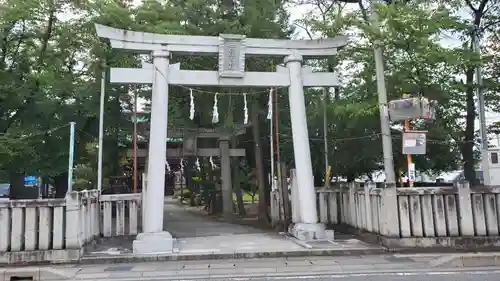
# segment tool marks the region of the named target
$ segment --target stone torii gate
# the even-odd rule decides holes
[[[325,237],[324,225],[319,223],[316,208],[316,196],[314,186],[303,87],[330,87],[339,85],[336,73],[313,73],[311,67],[302,67],[303,58],[320,58],[334,55],[337,49],[347,44],[347,37],[342,36],[328,39],[306,40],[254,39],[239,35],[222,34],[218,37],[156,34],[123,30],[96,24],[98,37],[110,39],[111,47],[152,54],[153,62],[137,69],[125,68],[111,68],[111,83],[152,84],[151,130],[149,144],[146,200],[143,232],[138,235],[133,245],[134,253],[147,253],[172,252],[174,240],[170,234],[163,229],[164,183],[168,114],[168,85],[239,87],[288,87],[295,162],[297,174],[298,194],[300,201],[300,222],[294,226],[292,233],[297,237],[311,237],[321,239]],[[169,65],[170,52],[188,54],[219,54],[219,71],[180,70],[180,63]],[[285,67],[278,66],[276,72],[245,72],[245,59],[246,55],[284,57]]]
[[[167,148],[167,159],[172,158],[195,157],[220,157],[221,161],[222,197],[223,197],[223,209],[224,213],[229,215],[233,213],[233,184],[231,172],[231,157],[246,157],[245,149],[239,148],[230,148],[230,137],[242,135],[246,132],[246,128],[252,124],[242,125],[236,127],[233,133],[226,133],[221,127],[217,128],[186,128],[168,129],[168,136],[171,138],[183,138],[183,148]],[[218,139],[219,148],[198,148],[198,139]],[[145,157],[147,161],[148,151],[145,149],[137,149],[137,157]],[[126,156],[133,156],[133,150],[129,150]]]

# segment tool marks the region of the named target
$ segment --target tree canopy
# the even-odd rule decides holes
[[[349,34],[351,43],[336,55],[326,60],[306,62],[319,71],[338,71],[341,75],[342,86],[329,90],[325,102],[321,89],[307,89],[306,95],[311,151],[315,173],[319,179],[324,172],[323,103],[326,102],[328,159],[335,175],[351,180],[383,169],[373,47],[376,41],[383,47],[388,95],[391,100],[407,94],[427,97],[438,102],[437,119],[431,122],[414,121],[411,125],[414,130],[428,130],[427,154],[415,157],[417,170],[436,173],[465,167],[467,179],[473,181],[477,157],[474,147],[478,142],[476,117],[474,69],[481,64],[485,81],[483,87],[489,111],[499,111],[498,99],[500,62],[498,56],[499,29],[498,20],[499,2],[491,0],[430,1],[426,0],[395,1],[375,6],[381,25],[380,33],[374,29],[369,19],[370,10],[364,1],[310,0],[293,1],[279,0],[229,1],[201,0],[136,1],[118,0],[60,1],[52,0],[0,1],[0,160],[0,178],[16,186],[24,175],[39,175],[63,192],[67,184],[69,122],[76,122],[76,163],[81,171],[78,175],[90,187],[96,182],[100,76],[111,67],[139,67],[144,57],[114,49],[95,35],[94,24],[98,23],[123,29],[169,34],[217,36],[222,33],[233,33],[262,38],[321,38]],[[104,164],[104,176],[116,175],[126,159],[126,151],[130,146],[132,127],[130,120],[134,93],[148,102],[151,89],[134,85],[116,85],[106,82]],[[197,117],[189,119],[189,89],[171,86],[169,100],[169,126],[211,127],[213,93],[252,93],[253,89],[221,88],[195,89]],[[281,161],[293,164],[292,134],[287,89],[277,89],[277,98]],[[265,168],[269,170],[269,122],[266,118],[268,93],[259,90],[259,94],[250,95],[249,103],[255,100],[257,119]],[[243,98],[230,98],[221,95],[219,101],[222,123],[230,127],[243,120]],[[178,56],[174,54],[172,60],[180,63],[184,69],[217,69],[217,57]],[[393,124],[393,147],[396,171],[406,170],[406,159],[401,153],[401,124]],[[247,58],[247,71],[273,71],[283,60],[278,58]],[[252,152],[256,149],[249,132],[240,143],[247,151],[249,168],[255,168]],[[474,29],[482,37],[482,57],[472,50],[472,36]],[[305,9],[299,19],[290,20],[290,12]],[[491,133],[498,132],[499,124],[490,124]]]

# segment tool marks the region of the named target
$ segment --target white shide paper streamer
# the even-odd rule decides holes
[[[189,119],[192,120],[194,119],[195,109],[194,98],[193,94],[193,90],[191,88],[190,90],[190,112]]]
[[[244,123],[245,125],[248,124],[248,111],[247,98],[247,94],[245,93],[243,94],[244,100]]]
[[[165,163],[167,171],[170,172],[171,170],[171,168],[167,160],[165,160]]]
[[[195,168],[196,166],[197,171],[201,171],[200,162],[199,163],[199,158],[197,158],[195,164]]]
[[[267,119],[270,120],[272,119],[272,114],[273,108],[272,99],[273,89],[270,89],[269,92],[268,109]]]
[[[213,170],[214,169],[217,167],[213,160],[212,156],[210,156],[209,161],[210,164]]]
[[[212,117],[212,123],[218,123],[219,121],[218,103],[218,93],[216,93],[214,97],[214,101]]]

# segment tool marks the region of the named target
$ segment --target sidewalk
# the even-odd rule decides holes
[[[450,260],[465,260],[463,255],[418,254],[414,255],[396,255],[341,257],[313,257],[307,258],[299,257],[252,259],[238,259],[203,261],[179,261],[136,263],[108,265],[75,265],[15,268],[0,269],[0,281],[9,281],[11,276],[24,277],[33,277],[33,280],[41,280],[45,281],[56,280],[150,280],[154,279],[173,280],[180,278],[211,278],[219,280],[230,277],[282,276],[304,273],[309,275],[332,274],[393,272],[401,271],[414,272],[437,271],[449,266]]]
[[[286,235],[260,229],[255,227],[230,223],[199,215],[193,214],[192,208],[183,206],[173,199],[167,197],[164,208],[164,226],[177,240],[175,245],[176,249],[173,254],[145,255],[132,255],[132,237],[121,237],[106,239],[99,243],[88,248],[84,256],[79,262],[83,264],[122,263],[144,261],[189,260],[203,260],[245,258],[280,257],[301,256],[331,256],[348,255],[381,254],[386,252],[385,248],[379,245],[372,245],[353,238],[353,236],[336,235],[334,241],[319,241],[304,243]]]
[[[161,261],[200,260],[241,259],[278,257],[337,256],[349,256],[373,254],[385,254],[386,250],[383,246],[367,244],[356,239],[345,239],[339,238],[332,241],[319,241],[304,243],[283,234],[270,234],[266,233],[260,234],[245,234],[225,235],[204,237],[182,238],[178,239],[176,243],[178,250],[176,253],[172,253],[149,255],[135,255],[128,249],[124,250],[119,248],[105,248],[109,243],[98,246],[102,251],[97,251],[89,252],[79,260],[79,264],[93,264]],[[115,240],[113,244],[120,245],[120,242]]]

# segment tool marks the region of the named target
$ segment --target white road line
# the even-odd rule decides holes
[[[320,279],[325,278],[336,279],[352,277],[367,277],[388,276],[386,277],[395,276],[441,276],[466,275],[500,274],[500,269],[488,270],[487,269],[475,270],[457,269],[453,271],[421,271],[389,272],[357,273],[345,273],[319,274],[297,275],[301,273],[281,274],[249,274],[244,277],[233,277],[229,275],[209,276],[203,276],[187,278],[183,278],[179,276],[149,277],[133,278],[122,278],[124,277],[117,278],[121,281],[127,281],[148,280],[146,281],[159,280],[193,281],[206,280],[222,280],[245,281],[250,281],[258,279],[261,280],[283,280]],[[72,280],[101,281],[103,279],[80,279],[76,278]],[[106,280],[111,280],[116,278],[106,278]]]

